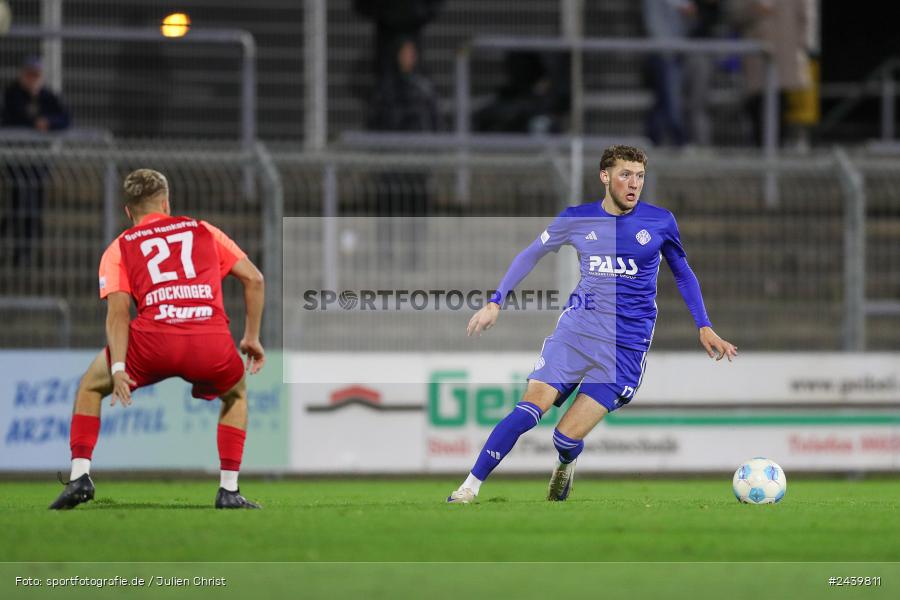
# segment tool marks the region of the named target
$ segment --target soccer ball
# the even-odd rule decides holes
[[[780,466],[771,460],[761,457],[757,457],[743,463],[736,471],[733,478],[733,492],[739,502],[750,504],[760,504],[779,503],[783,498],[786,491],[786,475]]]

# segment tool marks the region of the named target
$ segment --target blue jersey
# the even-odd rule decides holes
[[[698,284],[686,261],[675,218],[670,211],[640,201],[630,213],[617,216],[606,213],[599,201],[567,208],[557,217],[532,245],[516,258],[499,287],[499,297],[503,298],[531,269],[540,257],[565,245],[573,246],[577,250],[580,264],[580,280],[557,326],[557,332],[608,341],[625,348],[646,351],[651,343],[657,315],[656,299],[657,281],[661,258],[666,257],[698,326],[709,325]]]

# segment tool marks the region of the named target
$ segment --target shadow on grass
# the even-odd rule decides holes
[[[201,504],[182,502],[120,502],[113,499],[105,498],[94,500],[84,507],[94,510],[112,510],[155,509],[192,509],[215,510],[213,503],[205,504]]]

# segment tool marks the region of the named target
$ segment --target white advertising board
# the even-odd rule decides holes
[[[728,471],[747,458],[760,455],[771,457],[787,469],[816,470],[895,470],[900,468],[900,354],[812,354],[764,353],[743,355],[733,363],[711,361],[701,353],[658,353],[651,353],[644,382],[632,403],[609,415],[587,439],[580,470],[602,472]],[[289,380],[304,381],[304,373],[315,373],[315,384],[293,384],[294,416],[291,468],[303,472],[466,472],[493,427],[520,401],[534,354],[293,354],[286,357]],[[540,425],[523,436],[501,467],[506,472],[547,471],[555,456],[550,433],[568,404],[545,415]],[[348,369],[360,374],[359,381],[326,383],[330,373],[347,373]],[[403,381],[418,379],[427,383],[390,383],[390,372],[417,369],[413,377],[407,372],[397,378]],[[334,444],[335,431],[341,432],[341,443]]]
[[[57,470],[66,471],[70,460],[69,433],[73,403],[80,377],[97,352],[56,350],[40,351],[10,350],[0,352],[0,471]],[[170,379],[134,392],[132,406],[102,406],[100,436],[93,456],[95,469],[198,469],[217,471],[219,465],[216,444],[216,427],[220,405],[218,401],[209,402],[191,397],[190,385],[179,379]],[[248,379],[248,398],[250,413],[247,442],[242,468],[246,470],[282,471],[287,469],[290,426],[288,399],[280,375],[280,357],[275,356],[274,365],[266,365],[262,372]]]
[[[650,354],[646,377],[633,402],[607,417],[588,438],[580,471],[619,472],[726,471],[750,456],[767,455],[791,470],[900,470],[900,354],[746,354],[733,363],[708,361],[701,353],[657,353]],[[493,427],[520,401],[535,354],[290,354],[285,356],[285,379],[299,381],[312,369],[319,383],[280,385],[280,368],[249,379],[251,417],[245,464],[247,469],[331,474],[350,473],[465,473]],[[77,381],[94,352],[68,351],[0,351],[0,470],[61,469],[68,463],[68,427]],[[216,468],[215,429],[218,405],[190,398],[188,384],[172,379],[137,393],[133,407],[104,409],[103,427],[95,455],[96,468],[137,469]],[[568,404],[545,415],[540,425],[525,435],[500,468],[506,472],[545,472],[555,459],[550,433]],[[389,374],[412,369],[420,383],[391,383]],[[362,374],[358,380],[321,383],[349,370]],[[375,383],[364,379],[367,372],[379,375]]]

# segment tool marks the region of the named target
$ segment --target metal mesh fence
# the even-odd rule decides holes
[[[654,180],[645,193],[645,199],[675,212],[692,265],[702,283],[710,314],[721,333],[735,338],[744,349],[841,349],[844,302],[844,216],[846,199],[832,160],[827,157],[782,161],[777,171],[778,202],[767,202],[764,190],[770,167],[752,159],[683,159],[655,157],[650,168]],[[549,160],[532,164],[472,157],[470,169],[459,169],[451,156],[442,163],[411,157],[356,161],[333,160],[334,193],[332,198],[321,188],[323,206],[333,203],[333,209],[311,214],[343,216],[402,214],[417,216],[475,215],[544,216],[547,223],[567,203],[564,179]],[[458,259],[472,266],[466,285],[476,289],[496,285],[517,250],[500,240],[486,246],[476,232],[461,230],[458,239],[444,242],[471,251]],[[670,349],[693,347],[695,328],[669,273],[660,273],[659,314],[654,347]],[[532,331],[546,329],[538,314],[535,321],[492,331],[498,349],[526,345],[541,337]],[[411,350],[427,347],[427,342],[403,335],[397,327],[384,324],[384,332],[373,336],[372,347]],[[596,169],[589,169],[584,181],[585,201],[601,198]],[[468,177],[470,195],[458,197],[460,171]],[[286,184],[286,198],[309,198]],[[316,342],[329,349],[327,333]],[[496,256],[503,256],[502,265],[494,264]],[[359,330],[347,325],[348,336]],[[302,214],[289,208],[286,214]]]
[[[266,317],[270,324],[280,319],[280,215],[365,219],[375,217],[455,219],[462,217],[504,217],[530,223],[549,222],[569,201],[566,157],[425,153],[415,155],[377,154],[328,154],[315,156],[274,151],[269,172],[257,160],[226,148],[153,144],[116,146],[71,144],[44,148],[3,147],[0,151],[3,177],[0,194],[4,223],[0,255],[0,313],[6,324],[0,331],[0,347],[35,347],[59,344],[62,312],[53,301],[65,300],[71,319],[71,346],[83,347],[103,344],[103,305],[96,296],[97,263],[111,236],[126,226],[117,194],[123,176],[138,165],[161,169],[170,178],[174,212],[210,220],[235,239],[265,271],[273,299]],[[778,168],[750,156],[670,156],[654,152],[643,199],[674,211],[692,267],[700,280],[715,329],[745,350],[841,350],[847,304],[847,193],[840,170],[830,155],[780,160]],[[900,262],[895,248],[900,218],[896,197],[897,159],[859,159],[855,163],[864,174],[868,199],[866,231],[866,297],[869,302],[895,301],[900,291]],[[510,260],[538,230],[521,231],[509,239],[471,226],[460,226],[457,234],[430,238],[399,232],[392,242],[401,254],[411,245],[431,254],[451,252],[460,266],[443,280],[457,288],[488,289],[497,284]],[[313,285],[330,284],[328,264],[374,287],[380,280],[401,281],[410,287],[427,286],[442,277],[427,266],[412,268],[400,261],[370,261],[341,254],[341,230],[330,238],[320,233],[299,242]],[[338,348],[341,336],[362,336],[372,350],[416,350],[423,346],[403,328],[403,314],[361,325],[349,319],[313,334],[316,349]],[[653,348],[688,349],[694,347],[696,330],[665,267],[659,275],[659,316]],[[490,334],[492,349],[531,348],[552,328],[555,316],[538,314],[534,316],[512,315]],[[900,317],[870,312],[867,322],[869,349],[897,349]],[[561,289],[571,289],[573,257],[550,258],[543,278],[555,278]],[[226,286],[227,305],[237,334],[244,320],[239,286],[230,280]],[[592,156],[588,155],[580,202],[600,199],[599,188]],[[436,326],[433,335],[452,337],[463,331],[466,320],[457,314]],[[108,226],[104,198],[113,190],[115,222]],[[775,177],[776,198],[766,195],[768,177]]]
[[[865,296],[869,303],[885,303],[897,305],[894,312],[871,310],[867,319],[867,344],[870,349],[889,350],[900,350],[900,339],[897,334],[900,329],[900,171],[896,158],[861,156],[854,161],[864,178],[866,191]]]
[[[454,88],[454,59],[460,47],[474,37],[492,35],[529,36],[557,38],[563,35],[561,2],[557,0],[533,0],[529,2],[456,0],[443,3],[436,17],[421,29],[420,42],[422,71],[435,87],[442,111],[441,129],[452,129]],[[375,24],[356,11],[352,0],[337,0],[328,4],[328,31],[329,131],[365,129],[375,85]],[[632,136],[646,133],[648,114],[655,101],[648,72],[646,55],[608,53],[585,53],[582,72],[585,90],[585,133],[589,135]],[[694,89],[705,99],[713,143],[732,145],[753,143],[749,120],[742,107],[741,77],[734,60],[716,59],[683,62],[687,94]],[[638,38],[646,36],[639,3],[622,1],[584,2],[583,35],[595,38]],[[508,53],[479,51],[474,54],[472,68],[473,111],[489,106],[500,88],[511,84],[508,72],[523,78],[534,74],[508,70],[504,63]],[[567,53],[540,53],[545,80],[559,98],[560,127],[567,128],[570,69]],[[476,120],[475,128],[489,126]]]
[[[650,167],[656,172],[655,192],[659,204],[675,212],[692,267],[701,282],[712,321],[721,335],[732,338],[743,349],[795,350],[810,348],[840,349],[842,341],[845,202],[849,202],[840,185],[838,173],[829,159],[782,160],[777,168],[750,161],[709,160],[668,162],[664,160]],[[691,347],[694,329],[669,274],[660,274],[660,320],[655,343],[664,348]],[[777,174],[777,201],[767,201],[765,191],[766,175]],[[705,172],[699,177],[694,168],[699,167]]]
[[[63,45],[62,99],[69,105],[76,126],[104,128],[118,137],[190,138],[237,138],[240,124],[240,50],[232,45],[191,43],[189,37],[174,43],[161,37],[156,41],[66,41]],[[132,0],[123,3],[112,0],[65,0],[62,21],[66,27],[128,27],[156,30],[165,16],[179,11],[189,14],[194,29],[241,28],[253,33],[258,46],[257,79],[259,135],[268,139],[301,139],[303,123],[303,3],[280,0],[262,0],[257,2],[197,0]],[[5,84],[15,78],[17,67],[26,55],[40,54],[41,41],[0,38],[0,80]],[[16,25],[39,25],[41,21],[41,0],[15,0],[11,3]]]
[[[170,183],[173,212],[207,220],[226,231],[257,264],[261,264],[263,199],[245,196],[244,183],[247,161],[240,153],[207,148],[203,150],[167,146],[90,147],[79,144],[48,148],[0,146],[2,217],[3,233],[0,248],[0,299],[0,313],[6,324],[0,336],[0,347],[41,347],[58,345],[62,315],[49,319],[45,308],[34,309],[29,299],[66,304],[71,322],[71,346],[79,347],[103,345],[105,306],[98,298],[97,271],[101,254],[116,235],[127,227],[120,192],[123,176],[136,167],[154,168],[166,174]],[[225,282],[226,306],[232,316],[235,333],[241,332],[243,310],[238,289],[230,278]],[[258,171],[251,171],[255,186]]]
[[[15,79],[19,66],[26,57],[41,54],[41,42],[37,40],[10,39],[0,35],[0,80],[3,86]],[[13,16],[13,25],[39,25],[41,18],[41,2],[30,0],[13,0],[8,3]]]
[[[420,31],[420,55],[422,70],[434,84],[442,109],[442,129],[450,129],[454,81],[454,60],[457,49],[474,35],[497,33],[522,35],[559,36],[560,32],[559,0],[535,0],[526,3],[468,0],[453,0],[442,3],[436,17]],[[336,0],[328,3],[328,31],[329,129],[336,132],[346,129],[364,129],[375,86],[375,23],[355,10],[353,0]],[[479,64],[474,84],[476,94],[488,94],[503,81],[502,64],[498,57],[492,57]]]
[[[564,204],[562,184],[551,163],[544,159],[486,156],[395,156],[347,155],[311,160],[299,155],[276,155],[276,163],[284,178],[286,217],[308,217],[309,225],[296,224],[290,230],[312,232],[300,242],[285,233],[285,246],[299,258],[285,260],[285,310],[298,302],[304,288],[357,289],[485,290],[497,284],[510,260],[546,226],[545,219],[556,214]],[[365,314],[326,314],[308,321],[301,340],[285,340],[291,347],[309,350],[424,350],[439,347],[447,351],[471,348],[464,335],[468,312],[451,311],[425,315],[400,311],[383,311],[374,318]],[[503,350],[524,339],[537,340],[550,333],[556,314],[510,314],[507,328],[499,328],[481,349]],[[529,284],[546,287],[554,281],[545,268],[528,280]],[[334,217],[335,236],[330,240],[320,232],[324,224],[320,216]],[[377,238],[376,247],[351,249],[370,237]],[[371,236],[364,234],[367,219]],[[298,322],[286,316],[285,322]]]
[[[62,92],[78,126],[108,129],[118,137],[235,137],[239,124],[239,51],[231,47],[182,42],[159,41],[129,42],[70,41],[64,42]],[[285,0],[239,1],[181,0],[115,2],[111,0],[68,0],[63,3],[62,22],[67,27],[120,27],[157,28],[164,15],[186,11],[197,29],[233,28],[236,24],[252,33],[258,45],[258,132],[263,139],[302,141],[304,122],[304,3]],[[455,0],[443,2],[431,23],[424,25],[419,36],[422,71],[434,84],[441,116],[439,130],[453,129],[454,59],[459,48],[474,36],[495,35],[558,37],[563,34],[560,0],[532,0],[528,2]],[[351,0],[328,0],[327,5],[327,119],[330,135],[365,128],[375,93],[376,25],[355,8],[365,4]],[[624,53],[588,53],[584,55],[585,133],[591,135],[633,136],[645,134],[649,110],[654,102],[645,57]],[[707,110],[712,120],[712,141],[718,144],[751,144],[750,122],[741,105],[740,76],[733,60],[707,60],[699,71],[685,60],[686,77],[700,96],[707,99]],[[645,35],[639,3],[620,1],[584,2],[583,33],[589,37],[641,37]],[[508,78],[503,52],[477,52],[473,66],[473,109],[488,105]],[[569,68],[568,55],[549,53],[541,56],[552,87],[558,91],[561,127],[567,127]],[[11,82],[23,57],[41,52],[39,40],[0,39],[0,81]],[[17,26],[41,24],[41,0],[11,0]]]

